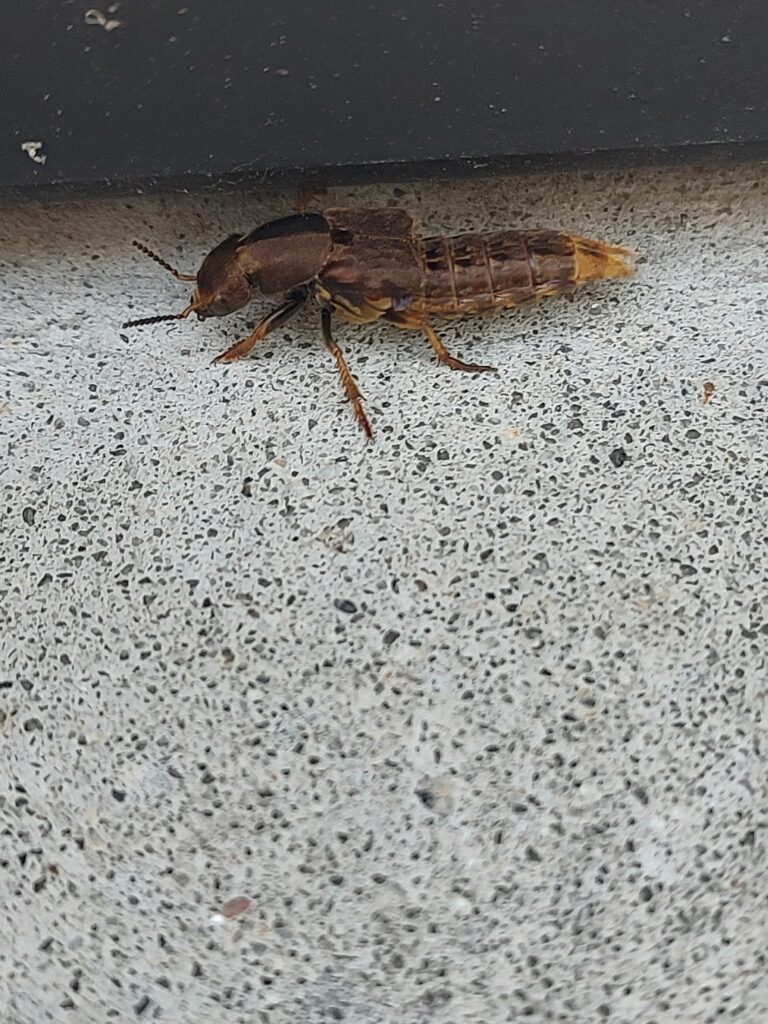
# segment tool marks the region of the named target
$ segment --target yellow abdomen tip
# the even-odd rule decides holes
[[[576,280],[577,284],[595,280],[630,276],[634,272],[633,255],[628,248],[579,237],[575,237]]]

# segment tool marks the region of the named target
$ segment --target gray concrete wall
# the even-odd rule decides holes
[[[129,246],[136,236],[188,271],[218,238],[286,211],[292,197],[272,193],[5,206],[0,212],[1,733],[5,776],[0,787],[0,997],[8,1024],[121,1021],[402,1024],[510,1021],[639,1024],[766,1020],[766,886],[766,504],[768,365],[766,342],[768,168],[746,167],[535,176],[481,183],[403,186],[396,201],[419,210],[429,232],[542,223],[635,246],[642,259],[635,280],[590,287],[575,299],[441,330],[449,350],[500,367],[499,377],[468,377],[436,367],[426,342],[389,329],[338,329],[377,433],[369,448],[355,428],[312,314],[279,332],[247,361],[224,369],[209,362],[259,314],[122,331],[126,317],[181,309],[187,291]],[[335,203],[387,203],[392,187],[335,191]]]

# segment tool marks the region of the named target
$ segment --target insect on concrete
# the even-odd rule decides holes
[[[178,279],[196,284],[189,303],[180,313],[147,317],[125,323],[127,327],[185,318],[194,312],[200,320],[228,315],[246,306],[257,291],[267,295],[282,294],[283,300],[248,335],[218,356],[215,362],[229,362],[248,355],[256,344],[292,317],[312,298],[319,305],[323,340],[335,360],[345,392],[358,423],[368,438],[373,437],[361,394],[332,332],[332,314],[358,325],[383,320],[398,327],[421,332],[432,346],[439,362],[453,369],[473,373],[493,371],[493,367],[464,362],[447,351],[432,326],[432,320],[486,314],[527,304],[544,297],[569,293],[579,286],[595,280],[628,276],[632,272],[630,252],[625,248],[553,230],[511,230],[420,238],[416,217],[403,209],[330,208],[323,211],[298,213],[265,224],[245,235],[231,234],[205,257],[196,275],[181,274],[144,245],[133,243]]]

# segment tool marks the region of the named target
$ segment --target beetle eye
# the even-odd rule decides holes
[[[229,312],[229,304],[227,301],[225,296],[220,293],[216,293],[207,307],[212,315],[223,315]]]

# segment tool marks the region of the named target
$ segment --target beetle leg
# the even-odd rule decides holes
[[[446,365],[452,369],[475,373],[480,372],[497,372],[495,367],[485,365],[473,364],[468,364],[449,354],[434,330],[427,324],[423,324],[422,329],[436,353],[437,357],[439,363]]]
[[[250,352],[257,342],[263,339],[273,330],[284,323],[299,311],[306,302],[308,295],[307,290],[300,290],[291,294],[286,302],[274,310],[263,319],[247,337],[237,342],[214,359],[214,363],[230,362],[246,356]]]
[[[342,351],[331,335],[331,311],[323,306],[321,310],[321,321],[323,338],[326,346],[336,361],[339,372],[346,396],[352,405],[355,418],[369,440],[373,437],[372,429],[362,406],[363,397],[358,388],[347,365]]]
[[[312,184],[306,183],[299,188],[295,205],[296,212],[302,214],[307,212],[321,196],[327,194],[327,189],[322,187],[316,183]]]

